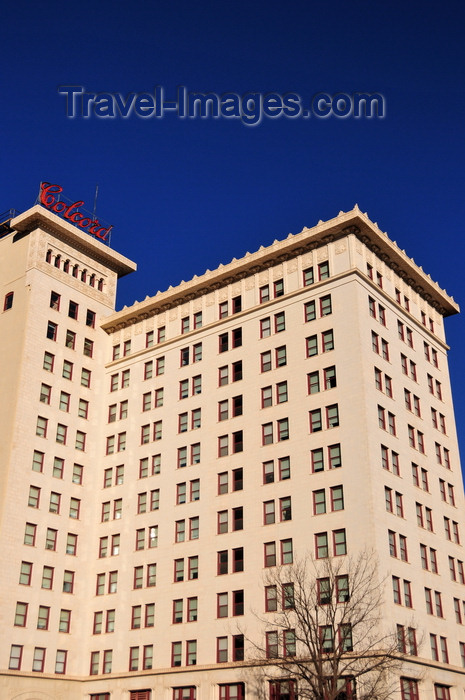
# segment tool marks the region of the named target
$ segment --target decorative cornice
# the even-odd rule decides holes
[[[102,327],[109,333],[116,327],[125,326],[188,302],[234,283],[350,235],[356,236],[361,242],[442,315],[452,315],[459,311],[458,305],[402,250],[364,214],[357,207],[346,213],[341,212],[336,218],[326,222],[321,222],[312,229],[304,228],[299,234],[290,234],[282,241],[275,240],[270,246],[261,248],[254,253],[247,253],[242,259],[234,259],[227,265],[220,264],[215,271],[208,270],[201,276],[195,276],[188,282],[182,281],[177,287],[172,287],[130,307],[125,307],[103,323]]]
[[[100,241],[94,238],[40,205],[37,205],[17,216],[11,222],[11,226],[14,231],[26,234],[38,228],[69,244],[75,249],[83,253],[116,273],[121,277],[137,269],[137,265],[124,256],[105,245]]]

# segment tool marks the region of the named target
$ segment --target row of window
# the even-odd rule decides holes
[[[25,530],[23,544],[29,546],[35,546],[37,537],[37,524],[27,522],[25,525]],[[46,529],[45,542],[45,550],[57,551],[58,530],[53,528],[47,527]],[[68,533],[66,535],[65,553],[74,556],[77,554],[78,534]]]
[[[58,324],[48,320],[46,335],[48,339],[56,342],[58,335]],[[65,336],[65,347],[69,349],[74,350],[76,346],[76,342],[77,334],[67,328]],[[84,337],[83,342],[83,355],[92,359],[94,350],[94,341]]]
[[[38,647],[34,647],[33,652],[32,665],[31,670],[34,672],[44,672],[46,653],[46,648]],[[23,645],[12,644],[11,646],[9,664],[9,669],[16,670],[20,670],[22,665]],[[56,674],[66,674],[66,669],[68,650],[57,650],[54,670]]]
[[[331,329],[323,332],[319,335],[315,334],[306,338],[306,356],[310,357],[334,350],[334,331]],[[241,360],[218,368],[218,386],[224,386],[243,379],[243,364]],[[202,390],[202,379],[200,374],[190,379],[184,379],[179,382],[179,398],[183,399],[196,394],[200,394]],[[110,375],[110,391],[115,391],[129,386],[130,376],[130,369]],[[260,354],[260,369],[262,373],[273,369],[273,351],[269,350]],[[275,368],[285,366],[287,362],[286,345],[274,349]],[[144,363],[144,379],[153,378],[153,361]],[[156,376],[164,373],[164,358],[157,358],[156,363]]]
[[[68,304],[68,317],[74,320],[79,320],[79,305],[77,302],[70,300]],[[51,291],[49,307],[57,311],[60,311],[61,301],[61,295],[55,291]],[[96,314],[94,311],[87,309],[85,316],[85,325],[92,328],[95,328]]]
[[[189,482],[181,482],[176,485],[176,505],[200,500],[200,479],[193,479]],[[137,497],[137,514],[144,513],[159,509],[160,499],[160,489],[154,489],[148,492],[139,493]],[[113,500],[113,507],[111,501],[102,502],[101,522],[110,521],[110,514],[113,513],[113,519],[120,519],[122,515],[123,498]],[[328,507],[331,511],[344,510],[343,486],[331,487],[328,491]],[[315,515],[327,512],[327,498],[325,489],[313,491],[313,510]],[[292,519],[291,496],[279,499],[279,521],[284,521]],[[275,500],[264,502],[264,524],[276,523],[276,512]],[[237,491],[243,489],[243,468],[238,468],[231,471],[231,491]],[[228,493],[229,485],[229,472],[223,472],[218,475],[218,495]],[[284,461],[288,464],[288,458],[283,458],[280,462],[280,478],[288,478],[283,475]],[[76,513],[74,503],[79,499],[72,499],[70,512]],[[223,521],[222,527],[218,526],[219,534],[227,530]],[[233,530],[238,529],[236,519],[233,519]],[[221,511],[223,520],[227,520],[225,515],[226,511]],[[51,498],[51,502],[55,503],[55,498]],[[268,474],[265,474],[265,478],[269,480]],[[268,462],[263,465],[268,468]],[[69,517],[77,517],[75,514]],[[217,517],[220,523],[220,516]]]
[[[333,653],[337,646],[340,651],[345,652],[353,649],[351,624],[339,624],[336,629],[330,625],[321,625],[318,630],[322,653]],[[294,630],[288,629],[281,632],[273,631],[266,632],[266,657],[270,659],[274,658],[294,656],[296,652],[296,639]],[[244,660],[244,635],[232,635],[231,644],[232,650],[231,659],[228,658],[228,637],[218,637],[216,641],[216,652],[217,663]],[[184,642],[171,642],[171,667],[181,666],[183,661],[183,645],[185,651],[184,662],[186,666],[197,665],[197,639]],[[399,652],[415,655],[418,653],[415,629],[397,625],[397,636]],[[433,660],[449,664],[449,656],[447,638],[438,635],[430,634],[431,653]],[[410,679],[401,679],[402,698],[419,697],[417,682]],[[34,647],[32,671],[43,672],[45,663],[46,648]],[[23,645],[11,645],[9,669],[19,670],[21,666]],[[153,668],[153,645],[143,645],[142,666],[144,670]],[[67,651],[57,650],[55,673],[65,673],[67,656]],[[129,660],[129,671],[139,670],[139,647],[130,647]],[[112,669],[112,650],[102,651],[103,662],[101,673],[110,673]],[[97,675],[100,671],[100,652],[91,652],[90,675]],[[60,610],[60,632],[69,632],[70,611]],[[38,619],[38,629],[48,629],[49,609],[41,607],[41,615]],[[439,699],[450,698],[448,686],[435,684],[435,697]],[[110,632],[114,630],[114,610],[109,610],[106,617],[107,625],[106,631]],[[94,619],[94,630],[101,630],[103,619],[103,612],[96,612]],[[463,664],[465,665],[465,643],[459,641],[459,646]],[[192,616],[196,617],[196,599],[187,599],[191,601]],[[20,624],[23,618],[23,612],[19,607],[18,618]],[[175,607],[173,615],[178,616],[179,607]],[[154,621],[149,612],[148,622]],[[412,696],[412,688],[416,694]],[[18,602],[18,606],[25,605]]]
[[[197,329],[201,328],[203,323],[202,312],[193,313],[192,322],[191,324],[191,318],[188,316],[181,319],[181,334],[184,334],[188,332],[192,329]],[[233,301],[233,308],[232,313],[236,313],[241,310],[241,297],[236,297]]]
[[[332,366],[307,374],[308,394],[318,393],[321,389],[327,390],[336,387],[336,366]],[[261,388],[261,408],[263,408],[288,401],[288,390],[287,381],[282,381],[273,386],[269,386]],[[218,420],[221,421],[241,415],[243,411],[243,397],[239,395],[230,399],[226,399],[218,402]],[[145,412],[163,406],[164,396],[164,388],[158,388],[151,392],[147,392],[142,395],[142,411]],[[113,404],[109,406],[108,422],[113,422],[119,419],[127,418],[128,412],[128,401],[124,400],[118,404]],[[201,408],[191,410],[190,430],[201,427]],[[178,416],[178,432],[186,432],[189,428],[188,413],[184,412]],[[186,398],[189,394],[189,385],[188,380],[183,380],[180,384],[180,398]],[[192,394],[199,393],[200,386],[200,376],[193,378]],[[79,415],[84,414],[84,402],[80,399],[79,410]],[[226,372],[221,376],[223,381],[228,378]],[[237,381],[236,374],[232,374],[232,381]],[[83,406],[81,411],[81,401]]]
[[[38,415],[36,423],[36,435],[43,438],[47,438],[49,419]],[[56,429],[56,433],[55,438],[57,443],[64,445],[67,445],[67,436],[68,428],[66,425],[58,423]],[[74,444],[74,449],[84,451],[86,444],[86,433],[77,429]]]
[[[383,277],[381,273],[373,268],[371,264],[367,263],[366,267],[367,275],[372,281],[376,281],[376,283],[382,290],[383,286]],[[406,295],[402,295],[399,289],[395,287],[395,299],[397,303],[410,313],[410,300]],[[421,321],[424,326],[429,328],[430,331],[434,333],[434,322],[432,318],[428,316],[428,324],[427,321],[426,313],[421,310]]]
[[[233,684],[218,684],[218,696],[219,700],[244,700],[245,696],[245,683],[235,683]],[[180,686],[172,688],[172,696],[173,700],[197,700],[197,690],[196,686]],[[148,689],[144,690],[129,691],[129,700],[152,700],[152,691]],[[285,681],[275,682],[270,681],[270,687],[286,689],[289,684],[294,684],[294,681]],[[104,693],[90,694],[90,700],[110,700],[110,693]],[[292,696],[279,694],[271,696],[274,700],[290,700]],[[136,656],[135,651],[132,656]]]
[[[55,355],[47,351],[44,354],[43,367],[44,371],[53,372],[54,370]],[[72,380],[73,377],[74,363],[64,359],[62,369],[62,377],[68,380]],[[81,371],[80,384],[89,389],[91,382],[91,370],[82,367]]]
[[[190,347],[180,349],[180,365],[181,367],[189,365],[191,362],[196,363],[202,360],[202,343],[198,343]],[[241,328],[236,331],[233,331],[234,343],[233,347],[236,347],[242,344],[242,339]],[[226,346],[221,352],[228,349],[228,342],[226,337]]]
[[[240,312],[242,308],[242,296],[236,296],[230,301],[221,302],[218,307],[218,318],[222,319]],[[192,330],[201,328],[203,323],[202,312],[197,312],[192,315],[181,318],[181,334],[185,334]],[[156,330],[148,331],[146,335],[146,341],[145,346],[148,348],[166,341],[166,327],[162,326]],[[321,281],[329,277],[329,268],[328,263],[320,263],[317,269],[317,280]],[[314,272],[313,268],[307,268],[303,273],[303,286],[309,286],[315,282]],[[273,283],[273,298],[278,298],[284,294],[284,283],[282,279]],[[270,285],[263,285],[259,291],[259,298],[261,304],[270,300]],[[239,347],[242,343],[240,329],[231,333],[231,347]],[[229,343],[228,334],[221,334],[219,339],[220,352],[227,351]],[[122,343],[123,357],[131,352],[131,340]],[[121,356],[121,343],[113,346],[113,361]],[[320,304],[327,308],[328,304],[327,297],[323,297]],[[328,311],[322,311],[320,315],[327,315]],[[329,307],[331,302],[329,297]]]
[[[17,602],[16,604],[14,620],[14,626],[19,627],[26,627],[29,607],[29,604],[24,602]],[[39,605],[36,623],[36,628],[42,630],[49,630],[50,614],[51,609],[49,606]],[[71,625],[71,610],[61,609],[59,613],[58,626],[58,631],[64,633],[69,633]]]
[[[342,467],[341,444],[334,444],[324,448],[316,448],[310,451],[312,473],[334,468]],[[289,479],[291,475],[291,467],[289,455],[272,460],[268,460],[262,463],[264,484]],[[161,473],[161,454],[157,454],[139,460],[139,478],[145,478]],[[190,464],[197,464],[200,459],[200,444],[196,443],[190,446],[190,452],[186,446],[178,449],[178,468],[186,467],[190,458]],[[124,464],[104,469],[104,488],[122,484],[124,480]],[[232,469],[231,478],[232,490],[239,490],[243,484],[243,473],[242,468]],[[227,493],[228,472],[221,472],[218,476],[218,494]],[[232,434],[232,449],[236,452],[240,451],[242,437],[240,432]],[[43,458],[43,453],[39,453]]]
[[[40,504],[41,488],[36,486],[31,485],[29,488],[28,501],[28,505],[29,507],[38,509]],[[57,514],[60,514],[62,496],[59,492],[50,492],[48,508],[49,512]],[[69,503],[69,517],[75,519],[79,519],[81,500],[71,496]]]
[[[291,679],[269,680],[269,700],[297,700],[296,682]],[[245,683],[229,683],[227,684],[218,684],[218,700],[246,700]],[[411,678],[401,677],[400,686],[402,700],[420,700],[419,681]],[[350,700],[355,699],[355,680],[348,678],[339,678],[340,693],[335,700]],[[197,686],[181,686],[172,688],[172,700],[197,700]],[[9,669],[21,670],[23,645],[11,645]],[[45,649],[37,647],[34,650],[32,670],[43,671],[45,662]],[[434,700],[451,700],[450,687],[442,684],[434,684]],[[55,672],[63,675],[66,671],[67,651],[58,650],[56,655]],[[152,668],[153,648],[149,646],[142,647],[142,668]],[[152,700],[152,690],[143,690],[129,691],[129,700]],[[232,660],[240,660],[241,635],[233,635],[232,640]],[[132,647],[130,651],[130,670],[138,670],[140,654],[138,647]],[[226,637],[217,639],[217,662],[222,662],[228,659],[224,652]],[[103,663],[102,672],[111,673],[111,661],[110,650],[102,652]],[[96,675],[100,665],[100,652],[93,652],[91,659],[91,667]],[[90,694],[90,700],[111,700],[111,694],[107,692]],[[292,651],[292,646],[289,636],[283,640],[287,650]],[[463,651],[465,644],[460,641],[462,658],[465,659]],[[402,644],[402,628],[399,633],[400,645]]]
[[[65,459],[54,456],[52,466],[52,475],[54,478],[63,479],[65,470]],[[34,449],[32,463],[32,471],[43,473],[44,467],[45,453]],[[74,463],[72,466],[71,481],[75,484],[82,485],[83,481],[83,474],[84,468],[82,465]]]
[[[388,529],[388,536],[389,552],[392,557],[399,558],[408,563],[407,542],[407,538],[403,535]],[[449,519],[444,516],[444,528],[446,539],[460,545],[460,536],[458,523]],[[419,526],[433,533],[432,511],[426,508],[423,514],[423,507],[417,509],[417,522]],[[424,545],[420,545],[422,565],[423,569],[429,569],[426,557],[426,549]],[[430,556],[435,558],[431,562],[431,568],[433,572],[437,573],[436,550],[430,549]],[[449,556],[449,561],[451,568],[451,578],[457,580],[455,570],[454,559]],[[463,565],[460,561],[460,571],[462,572]],[[460,580],[464,576],[460,573]]]
[[[124,357],[128,356],[131,352],[132,340],[127,340],[122,343],[119,343],[113,346],[112,351],[112,360],[119,359],[121,356]]]
[[[386,340],[380,337],[376,332],[372,331],[371,335],[372,341],[372,350],[377,354],[387,361],[390,361],[389,344]],[[417,367],[416,363],[408,359],[402,352],[400,355],[402,373],[406,376],[410,377],[413,381],[417,382]],[[430,393],[434,394],[433,378],[428,374],[427,376],[429,389]],[[442,399],[441,383],[436,381],[436,393],[438,397]]]
[[[375,377],[375,384],[376,388],[390,398],[393,398],[393,394],[392,379],[386,374],[382,372],[379,368],[375,367],[374,369]],[[405,407],[410,412],[421,418],[421,410],[419,397],[415,395],[408,389],[404,389],[404,395]],[[432,423],[435,428],[446,434],[445,416],[432,407],[431,409]]]
[[[400,469],[399,454],[383,445],[381,445],[381,464],[384,469],[392,472],[395,476],[400,476]],[[428,483],[427,470],[423,468],[419,468],[416,464],[411,462],[413,483],[424,490],[428,492]],[[451,468],[449,450],[436,443],[435,444],[436,457],[438,463],[450,470]],[[422,444],[420,433],[420,445]]]
[[[42,382],[40,389],[40,393],[39,398],[40,402],[50,406],[52,393],[52,387]],[[58,403],[58,407],[61,411],[70,412],[71,396],[68,392],[60,391]],[[78,401],[78,416],[85,419],[88,419],[89,401],[81,398]]]
[[[102,278],[97,279],[96,273],[89,273],[85,268],[81,270],[79,264],[74,264],[67,258],[63,260],[61,254],[54,255],[52,250],[48,248],[46,255],[46,262],[53,265],[58,269],[60,269],[85,283],[87,283],[92,287],[96,288],[100,291],[103,291],[104,287],[104,279]]]
[[[19,585],[31,586],[33,571],[33,563],[25,561],[22,561],[20,566]],[[41,585],[41,589],[52,590],[53,588],[55,573],[55,567],[44,565],[42,570]],[[63,593],[74,593],[74,586],[75,572],[70,570],[65,570],[63,574],[62,589]]]

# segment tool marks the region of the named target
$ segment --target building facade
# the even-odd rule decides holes
[[[396,685],[398,699],[459,700],[465,694],[465,643],[464,500],[447,360],[443,318],[458,312],[457,304],[363,213],[355,209],[116,312],[116,280],[136,269],[132,262],[45,208],[36,206],[13,219],[0,239],[1,327],[0,486],[1,625],[0,682],[2,698],[91,700],[249,700],[260,697],[287,698],[290,691],[272,682],[274,673],[257,675],[257,652],[265,632],[259,620],[269,610],[266,571],[304,558],[349,557],[365,549],[376,552],[386,585],[383,605],[386,628],[395,627],[405,660]]]

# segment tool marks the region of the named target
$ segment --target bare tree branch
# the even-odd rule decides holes
[[[387,700],[393,696],[393,672],[400,668],[402,660],[396,633],[386,630],[382,620],[382,605],[384,593],[384,580],[379,578],[378,565],[375,553],[364,551],[354,557],[339,557],[316,560],[309,556],[289,566],[274,567],[268,571],[264,582],[267,593],[267,613],[255,615],[261,624],[262,640],[248,640],[261,663],[274,668],[274,680],[292,680],[298,690],[299,700],[345,700],[352,697],[362,700]]]

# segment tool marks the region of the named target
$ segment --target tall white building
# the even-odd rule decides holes
[[[345,557],[368,548],[377,552],[381,575],[386,577],[385,621],[397,629],[404,664],[397,683],[399,700],[460,700],[465,694],[465,639],[464,504],[444,334],[443,318],[458,312],[458,305],[357,208],[115,313],[116,279],[136,269],[132,262],[39,204],[11,220],[0,239],[1,328],[0,483],[0,622],[0,684],[2,700],[148,700],[251,700],[258,697],[289,698],[289,690],[272,683],[273,671],[254,683],[254,646],[265,634],[256,616],[267,617],[266,574],[273,566],[286,566],[310,553],[314,558]]]

